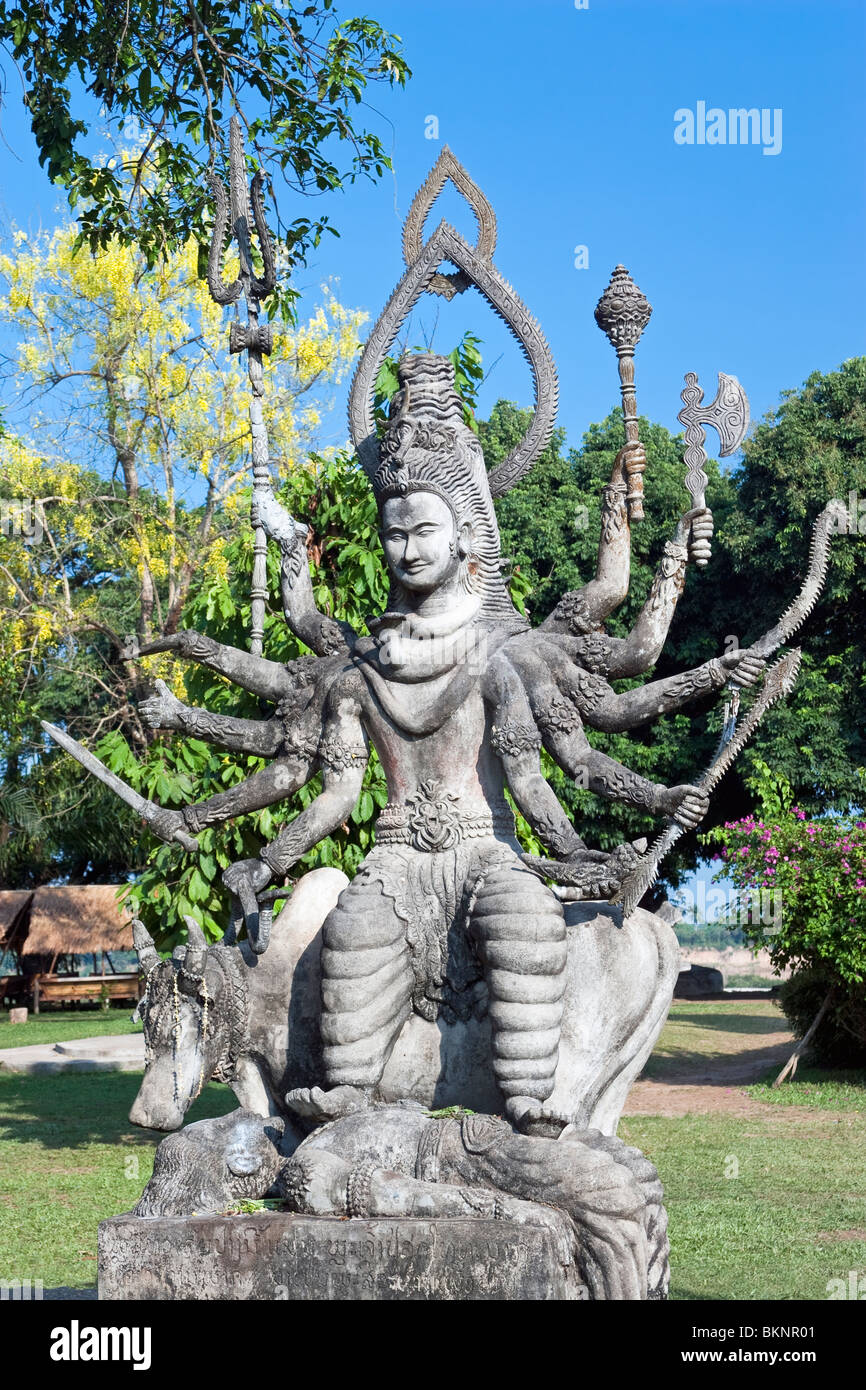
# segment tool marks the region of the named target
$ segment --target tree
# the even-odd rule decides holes
[[[666,647],[653,674],[663,677],[713,657],[733,641],[745,646],[767,630],[793,599],[807,567],[812,522],[832,497],[853,500],[848,532],[833,539],[824,596],[797,637],[804,650],[802,672],[791,698],[772,710],[713,798],[707,828],[743,817],[753,808],[759,765],[771,764],[786,776],[800,807],[810,815],[862,805],[866,675],[862,623],[851,619],[866,610],[866,573],[863,535],[866,531],[866,358],[856,358],[827,374],[813,373],[798,391],[790,391],[744,443],[742,464],[724,473],[711,458],[707,496],[716,524],[712,563],[702,572],[691,567]],[[599,493],[623,436],[619,410],[588,430],[579,448],[567,453],[559,432],[531,474],[497,504],[505,551],[524,571],[533,586],[529,601],[536,622],[548,614],[562,594],[592,576],[598,535]],[[632,585],[629,598],[608,625],[617,636],[627,633],[647,593],[655,559],[688,499],[683,488],[682,440],[644,419],[639,430],[648,452],[646,520],[633,527]],[[692,780],[712,755],[719,727],[718,714],[697,703],[686,713],[623,736],[591,735],[592,742],[646,775],[669,784]],[[654,828],[651,820],[556,784],[591,839],[602,844]],[[480,431],[490,462],[498,462],[526,428],[528,414],[501,402]],[[696,857],[695,837],[685,836],[665,868],[669,882]]]
[[[411,74],[395,37],[369,18],[338,19],[332,0],[274,0],[97,0],[73,4],[66,0],[0,0],[0,41],[11,51],[23,89],[40,158],[51,179],[66,188],[70,206],[78,209],[80,237],[92,250],[107,249],[111,241],[137,246],[150,266],[167,251],[179,251],[193,239],[207,246],[210,220],[206,175],[223,145],[228,115],[237,113],[261,168],[278,168],[292,190],[314,195],[338,188],[362,174],[378,177],[391,163],[378,135],[358,125],[355,112],[370,82],[404,83]],[[92,155],[91,105],[99,104],[111,132],[141,135],[136,154],[108,162]],[[329,225],[327,216],[304,216],[279,227],[288,265],[299,264]],[[288,310],[295,294],[284,288],[282,302]]]
[[[162,673],[183,693],[181,667],[155,659],[135,666],[122,658],[128,632],[145,639],[174,631],[192,594],[226,574],[226,550],[239,529],[248,549],[249,389],[241,363],[228,359],[222,317],[199,279],[193,242],[149,271],[132,248],[113,243],[97,257],[75,252],[75,229],[69,226],[30,245],[19,233],[17,254],[0,256],[0,274],[5,282],[0,315],[19,335],[13,369],[21,398],[14,418],[21,427],[0,437],[0,498],[11,510],[0,553],[1,757],[11,786],[27,781],[33,799],[52,819],[38,837],[17,835],[18,857],[7,869],[30,883],[65,872],[77,878],[124,876],[140,864],[138,835],[130,836],[111,795],[91,783],[87,791],[65,757],[47,749],[37,720],[62,721],[86,743],[108,729],[121,729],[141,752],[152,742],[134,707],[145,682]],[[268,378],[267,417],[278,471],[286,473],[307,457],[318,428],[327,387],[339,381],[355,357],[362,315],[347,310],[327,291],[323,304],[302,326],[277,333]],[[30,508],[38,521],[39,540],[14,523],[14,508]]]
[[[812,821],[793,801],[793,791],[785,776],[760,763],[753,784],[759,809],[754,813],[718,828],[706,838],[721,847],[722,874],[729,876],[750,906],[741,930],[750,945],[766,949],[776,970],[793,970],[781,993],[781,1003],[796,1033],[821,1061],[831,1065],[860,1066],[866,1056],[866,820],[829,815]],[[774,898],[773,911],[767,912],[767,898]]]

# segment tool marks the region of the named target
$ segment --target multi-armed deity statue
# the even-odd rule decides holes
[[[147,722],[271,760],[240,786],[175,812],[137,803],[157,834],[193,850],[203,827],[281,801],[321,772],[321,792],[256,858],[233,864],[224,875],[235,905],[222,943],[210,947],[193,921],[187,946],[163,961],[139,923],[134,931],[148,986],[142,1009],[150,1062],[132,1119],[174,1129],[207,1078],[228,1080],[243,1108],[226,1120],[198,1123],[163,1144],[140,1216],[221,1210],[233,1197],[282,1192],[290,1211],[355,1217],[477,1217],[556,1227],[593,1298],[662,1298],[667,1286],[665,1220],[657,1174],[648,1161],[613,1136],[622,1104],[664,1021],[678,967],[671,929],[636,906],[677,835],[699,823],[713,788],[770,704],[786,692],[796,673],[796,652],[765,673],[766,658],[794,632],[819,596],[831,517],[819,517],[809,575],[798,601],[755,646],[619,694],[612,683],[648,672],[662,650],[690,561],[708,562],[713,521],[703,497],[704,424],[715,426],[727,454],[745,437],[749,407],[736,379],[721,375],[719,395],[708,408],[691,373],[683,393],[690,503],[661,557],[648,598],[628,638],[611,638],[603,624],[629,593],[630,525],[641,517],[645,454],[637,436],[632,356],[651,309],[623,268],[618,266],[595,314],[618,353],[627,437],[603,494],[597,572],[535,629],[512,603],[505,580],[493,500],[520,482],[550,439],[558,393],[554,366],[540,328],[493,264],[496,225],[488,201],[446,150],[410,209],[403,242],[408,268],[367,341],[350,394],[351,437],[376,498],[391,585],[387,608],[360,633],[320,612],[313,600],[304,531],[273,498],[261,425],[261,354],[269,345],[256,314],[269,283],[252,278],[237,138],[231,223],[241,242],[241,278],[231,287],[221,280],[222,226],[209,274],[219,302],[247,293],[252,326],[233,335],[233,347],[250,349],[256,469],[252,524],[281,549],[282,603],[287,626],[314,654],[284,665],[186,631],[144,647],[201,663],[274,705],[267,720],[236,719],[184,706],[163,685],[141,708]],[[450,360],[431,353],[403,355],[387,425],[379,432],[372,405],[379,371],[407,316],[424,292],[456,295],[473,284],[507,323],[532,367],[537,405],[526,435],[503,463],[488,472],[478,437],[466,424]],[[728,715],[714,764],[694,785],[660,786],[591,747],[586,730],[626,731],[725,688]],[[297,861],[351,815],[372,747],[381,759],[389,791],[371,850],[351,883],[331,869],[305,876],[275,923],[271,908]],[[541,771],[541,749],[582,786],[660,817],[661,838],[602,852],[587,846]],[[424,242],[424,218],[447,177],[468,197],[480,224],[475,248],[444,223]],[[506,790],[551,856],[539,859],[522,852]],[[739,690],[764,681],[738,730]],[[93,772],[106,773],[64,735],[52,730]],[[266,238],[259,195],[253,199],[260,237]]]

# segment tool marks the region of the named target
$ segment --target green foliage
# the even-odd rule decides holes
[[[210,212],[205,174],[223,138],[229,115],[237,113],[259,166],[279,169],[292,191],[316,194],[339,188],[362,174],[377,178],[391,162],[379,137],[358,123],[356,111],[375,82],[404,84],[410,74],[396,38],[371,18],[339,20],[332,0],[293,3],[289,0],[128,1],[96,0],[72,5],[66,0],[0,2],[0,41],[11,51],[22,82],[40,159],[51,179],[66,188],[71,208],[77,208],[81,239],[93,249],[105,247],[112,237],[137,244],[151,265],[167,247],[179,247],[192,235],[208,245]],[[88,151],[90,131],[78,93],[81,88],[99,103],[110,129],[128,141],[130,128],[137,135],[135,155],[104,163]],[[280,231],[290,265],[299,264],[329,226],[326,215],[299,217]],[[284,289],[283,305],[289,307],[294,296]]]
[[[480,346],[481,340],[470,331],[466,331],[460,341],[447,356],[454,366],[455,388],[462,401],[465,423],[477,434],[479,427],[475,417],[478,391],[484,376]],[[387,417],[387,407],[399,389],[398,357],[388,355],[383,361],[377,377],[374,395],[374,412],[378,427],[383,430]],[[417,346],[407,350],[414,354],[426,350]]]
[[[829,990],[834,989],[831,1002],[810,1040],[807,1051],[820,1065],[836,1068],[866,1067],[866,991],[862,986],[841,981],[836,971],[822,966],[800,969],[782,984],[779,995],[780,1003],[796,1037],[804,1037],[820,1011]]]
[[[705,828],[743,817],[752,808],[763,769],[771,765],[786,779],[799,806],[810,814],[862,805],[866,761],[866,656],[861,627],[851,617],[866,610],[864,547],[866,487],[866,358],[855,358],[828,374],[813,373],[799,391],[790,391],[744,444],[742,464],[728,473],[709,459],[707,499],[714,516],[713,560],[704,571],[691,566],[665,649],[651,676],[661,678],[719,655],[733,640],[744,646],[767,630],[792,600],[806,570],[812,522],[832,497],[853,498],[859,508],[853,532],[833,539],[825,594],[795,640],[805,648],[801,671],[793,696],[769,712],[744,753],[715,793]],[[561,596],[593,577],[600,524],[600,491],[624,437],[618,409],[586,433],[579,448],[568,451],[559,430],[531,474],[496,504],[505,556],[531,586],[529,606],[535,623],[547,616]],[[627,635],[647,594],[656,561],[688,500],[683,487],[682,439],[642,418],[639,432],[647,452],[645,520],[632,528],[632,580],[629,598],[606,625],[614,635]],[[719,713],[710,700],[626,735],[589,734],[591,743],[643,775],[669,785],[692,781],[712,756],[719,731]],[[550,779],[589,842],[603,847],[655,830],[653,819],[574,788],[557,772]],[[527,428],[530,414],[502,401],[479,428],[489,466],[499,462]],[[665,881],[675,885],[696,858],[695,835],[686,835],[665,864]]]
[[[790,966],[794,972],[781,988],[780,1001],[797,1037],[804,1037],[831,989],[831,1002],[809,1045],[814,1055],[827,1066],[866,1065],[866,823],[830,815],[810,822],[799,807],[792,805],[792,792],[785,778],[762,764],[762,775],[751,780],[763,811],[716,829],[708,838],[723,846],[721,876],[730,877],[741,892],[774,892],[781,907],[768,922],[757,914],[743,926],[744,937],[752,945],[765,947],[778,971]]]

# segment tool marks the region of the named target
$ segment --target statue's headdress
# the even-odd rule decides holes
[[[352,384],[349,407],[350,433],[360,460],[373,485],[380,508],[388,497],[425,489],[439,495],[450,505],[458,524],[469,522],[472,531],[473,571],[481,602],[481,617],[487,624],[516,629],[527,625],[510,600],[501,571],[499,534],[492,499],[505,493],[531,468],[551,436],[557,403],[557,378],[549,347],[535,320],[492,263],[497,227],[490,203],[446,147],[411,205],[404,229],[403,246],[407,269],[368,338]],[[423,293],[443,294],[449,299],[473,284],[512,331],[530,364],[535,392],[535,412],[526,434],[506,458],[488,474],[478,438],[465,423],[462,403],[454,388],[454,370],[449,359],[431,354],[404,354],[399,363],[399,387],[383,439],[377,433],[373,402],[379,371],[405,319]],[[422,243],[424,220],[448,178],[468,200],[479,223],[479,237],[474,249],[449,224],[442,222],[426,243]],[[455,274],[443,275],[438,268],[444,259],[458,267]]]

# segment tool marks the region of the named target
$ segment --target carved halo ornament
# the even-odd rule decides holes
[[[427,178],[418,190],[409,209],[403,229],[403,252],[405,264],[409,267],[417,260],[423,250],[423,230],[426,219],[446,183],[450,181],[468,202],[477,220],[479,231],[475,247],[476,254],[485,261],[491,261],[496,246],[497,230],[494,210],[486,196],[446,145]],[[428,286],[428,292],[442,295],[449,300],[469,287],[473,283],[465,271],[458,270],[455,274],[446,275],[436,272]]]
[[[373,479],[379,464],[379,447],[373,405],[376,382],[383,363],[402,325],[424,292],[444,293],[438,269],[443,260],[450,261],[481,294],[506,324],[526,357],[532,373],[535,401],[534,417],[525,435],[505,459],[487,475],[492,497],[506,493],[533,465],[552,436],[558,398],[558,381],[550,348],[536,320],[488,256],[495,242],[491,236],[485,208],[490,206],[449,150],[447,161],[439,160],[411,209],[403,242],[407,257],[414,252],[427,211],[449,177],[468,198],[479,219],[480,234],[477,247],[473,247],[450,225],[443,220],[411,261],[369,335],[353,379],[349,401],[349,427],[352,440],[366,474]]]

